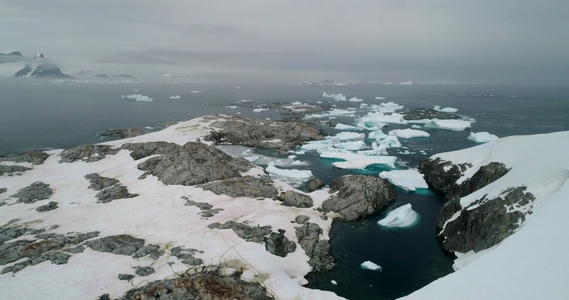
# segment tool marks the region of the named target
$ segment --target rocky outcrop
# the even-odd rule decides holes
[[[199,258],[195,258],[194,255],[199,251],[195,249],[185,249],[181,247],[177,246],[179,247],[174,247],[170,249],[171,255],[174,256],[183,263],[187,265],[195,266],[203,264],[203,260]]]
[[[211,204],[204,202],[197,202],[190,200],[188,199],[190,198],[183,196],[185,197],[181,197],[186,200],[186,202],[185,206],[195,206],[199,208],[201,210],[200,214],[202,218],[207,218],[211,217],[224,210],[221,208],[214,208]]]
[[[34,151],[29,151],[16,154],[11,154],[3,156],[4,155],[0,155],[0,161],[9,161],[18,163],[25,162],[31,163],[34,165],[38,165],[43,164],[43,162],[50,156],[43,151],[37,150],[32,150]]]
[[[32,64],[27,64],[27,65],[18,71],[13,75],[16,77],[21,77],[25,76],[29,74],[33,71],[34,68],[30,65]]]
[[[151,299],[162,300],[210,299],[223,300],[243,299],[254,300],[269,300],[274,299],[265,289],[258,284],[244,281],[237,276],[223,276],[213,272],[206,272],[188,276],[152,282],[142,287],[129,290],[120,300],[147,300]]]
[[[15,174],[22,174],[20,173],[33,169],[27,167],[15,165],[0,165],[0,176],[6,174],[11,175],[11,176]]]
[[[164,184],[171,185],[196,185],[218,180],[223,180],[237,177],[241,177],[240,173],[251,169],[253,165],[245,159],[233,157],[214,147],[200,143],[192,142],[188,142],[184,146],[176,147],[171,151],[161,156],[150,158],[138,165],[139,169],[158,177]]]
[[[181,147],[177,144],[160,141],[158,142],[136,143],[127,143],[122,146],[121,149],[125,149],[130,151],[130,154],[133,159],[136,160],[153,155],[164,154],[176,151]]]
[[[330,251],[330,245],[328,240],[320,240],[320,236],[323,232],[321,228],[315,223],[305,222],[303,226],[295,227],[295,231],[298,241],[305,253],[309,258],[309,264],[312,268],[312,272],[319,272],[332,270],[334,266],[334,258],[329,255]]]
[[[89,180],[91,184],[88,188],[99,191],[109,187],[118,183],[120,182],[117,179],[113,178],[105,177],[101,176],[97,173],[91,173],[84,176],[85,179]]]
[[[95,251],[113,253],[113,254],[131,256],[138,258],[148,256],[156,260],[163,254],[163,252],[158,245],[145,245],[145,241],[125,234],[120,235],[110,236],[92,240],[86,242],[86,245]]]
[[[269,236],[264,238],[265,245],[265,249],[270,253],[281,257],[285,257],[289,253],[293,253],[296,249],[296,243],[288,240],[288,239],[284,234],[285,230],[279,228],[278,232],[272,232]]]
[[[515,232],[525,219],[526,214],[531,212],[535,198],[531,193],[525,192],[526,187],[517,187],[506,190],[498,197],[491,199],[487,199],[486,196],[476,201],[467,207],[460,209],[458,216],[444,225],[444,229],[438,234],[443,238],[442,245],[443,249],[450,252],[455,252],[465,253],[472,250],[476,252],[489,248],[497,244]]]
[[[91,184],[88,188],[100,191],[96,196],[101,203],[106,203],[110,202],[114,200],[121,199],[132,198],[138,196],[138,194],[130,194],[125,186],[121,185],[117,179],[106,177],[101,176],[96,173],[86,174],[84,178],[89,180]]]
[[[301,121],[278,122],[274,121],[259,120],[255,120],[237,117],[233,117],[214,122],[212,126],[221,129],[218,131],[213,131],[204,138],[208,141],[213,141],[218,144],[227,144],[240,145],[258,148],[283,149],[287,150],[304,143],[308,141],[324,139],[324,134],[318,130]]]
[[[400,113],[404,119],[409,121],[414,120],[437,119],[441,120],[458,119],[462,118],[456,114],[438,111],[434,109],[424,108],[410,108],[400,111]]]
[[[270,198],[272,199],[276,198],[278,193],[277,189],[273,186],[273,182],[271,178],[267,176],[260,177],[252,176],[246,176],[242,177],[234,178],[198,185],[205,190],[211,191],[218,195],[222,194],[234,197],[266,198]]]
[[[113,155],[119,152],[121,148],[114,149],[108,145],[79,145],[81,146],[76,146],[63,150],[60,154],[60,163],[72,163],[76,161],[91,162],[98,161],[105,158],[108,155]]]
[[[128,129],[111,129],[103,131],[99,133],[99,136],[115,138],[121,138],[121,139],[134,137],[148,133],[146,131],[138,128],[130,128]]]
[[[327,184],[322,180],[320,179],[315,177],[311,177],[306,184],[306,191],[310,193],[311,192],[318,190],[324,187]]]
[[[260,243],[264,242],[264,238],[272,232],[271,226],[258,226],[252,227],[245,224],[232,221],[230,221],[223,224],[217,223],[208,224],[208,228],[213,229],[231,229],[241,238],[247,241],[252,242]]]
[[[282,201],[282,204],[286,206],[292,206],[300,208],[308,208],[313,206],[313,201],[311,197],[291,190],[285,192],[281,192],[277,198],[280,201]]]
[[[18,198],[18,202],[25,203],[33,203],[42,200],[49,199],[53,193],[53,190],[49,186],[49,185],[39,181],[37,181],[26,187],[21,189],[15,194],[10,197]]]
[[[45,212],[57,209],[58,207],[58,203],[52,201],[45,205],[39,206],[41,207],[36,208],[36,211],[41,212]]]
[[[397,193],[393,185],[387,181],[378,177],[361,175],[346,175],[335,180],[329,185],[331,186],[330,193],[334,193],[329,199],[323,202],[322,209],[326,212],[334,212],[338,213],[346,220],[350,221],[364,218],[377,212],[390,202],[396,199]]]

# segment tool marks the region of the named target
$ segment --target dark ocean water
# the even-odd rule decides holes
[[[0,155],[40,148],[61,148],[102,141],[96,133],[110,128],[155,127],[161,122],[184,120],[215,113],[277,119],[283,111],[275,107],[262,112],[253,112],[253,108],[240,106],[241,100],[263,103],[291,103],[297,101],[311,103],[323,101],[341,108],[356,108],[356,113],[362,115],[368,112],[358,110],[360,103],[332,101],[322,97],[322,93],[344,93],[348,98],[355,97],[364,99],[364,103],[375,104],[391,101],[409,107],[431,108],[437,105],[457,108],[459,114],[475,120],[470,130],[458,132],[425,128],[431,137],[401,140],[408,154],[401,154],[401,149],[389,149],[389,154],[398,156],[398,166],[413,167],[432,154],[461,149],[477,145],[467,138],[470,132],[487,131],[500,137],[569,130],[569,87],[465,86],[416,85],[412,86],[362,84],[345,86],[244,86],[209,84],[167,83],[86,83],[13,80],[0,82]],[[411,193],[398,190],[399,198],[382,211],[366,220],[355,222],[334,221],[331,234],[332,254],[337,260],[335,271],[309,276],[310,287],[330,290],[350,299],[392,299],[406,295],[451,272],[452,259],[442,252],[436,238],[435,220],[444,201],[440,195],[427,191]],[[376,224],[391,210],[409,202],[420,215],[419,221],[412,228],[386,229]],[[331,160],[321,159],[314,153],[309,152],[297,158],[309,162],[314,175],[328,182],[351,171],[334,168]],[[154,102],[138,102],[121,98],[121,95],[140,94],[154,98]],[[359,265],[368,259],[382,266],[382,272],[361,269]],[[372,168],[358,173],[377,175],[384,168]],[[390,124],[384,131],[410,126]],[[348,123],[353,122],[353,118],[339,118],[334,120]],[[180,94],[181,99],[175,100],[168,97]],[[329,128],[330,135],[338,132]],[[227,108],[238,104],[238,109]],[[375,100],[383,96],[386,100]]]

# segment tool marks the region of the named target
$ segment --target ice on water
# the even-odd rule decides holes
[[[467,129],[471,127],[471,123],[470,121],[460,120],[441,120],[435,119],[429,121],[425,123],[424,127],[429,128],[435,128],[448,130],[455,131],[462,131]]]
[[[479,132],[477,133],[471,132],[468,138],[468,139],[478,143],[484,143],[494,141],[500,139],[495,135],[491,134],[487,132]]]
[[[399,170],[385,171],[380,173],[379,176],[380,177],[387,180],[393,184],[404,190],[409,191],[414,191],[419,188],[425,189],[429,187],[428,186],[422,174],[416,169],[410,169],[406,170]]]
[[[132,94],[130,95],[122,95],[123,100],[124,99],[127,99],[134,100],[138,102],[152,102],[153,100],[153,98],[139,94]]]
[[[397,129],[389,132],[389,135],[398,137],[399,138],[407,139],[411,138],[420,137],[430,137],[430,133],[421,130],[411,129]]]
[[[322,96],[325,98],[331,98],[335,100],[333,101],[347,101],[347,99],[345,95],[340,93],[341,94],[328,94],[325,92],[323,92]]]
[[[383,219],[377,222],[380,225],[386,227],[407,227],[414,224],[417,219],[418,214],[413,210],[411,204],[406,204],[392,211]]]
[[[281,180],[289,184],[294,187],[297,187],[301,185],[306,182],[313,176],[310,170],[286,169],[281,169],[276,167],[274,163],[269,163],[265,170],[268,172],[271,177]]]
[[[442,107],[438,105],[435,105],[434,110],[441,112],[452,113],[454,113],[458,111],[458,109],[450,107]]]
[[[381,271],[382,269],[383,268],[379,265],[370,261],[365,261],[359,266],[363,269],[365,269],[375,271]]]

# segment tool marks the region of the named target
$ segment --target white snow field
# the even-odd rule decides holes
[[[422,174],[416,169],[409,169],[407,170],[400,170],[384,171],[379,173],[379,177],[387,180],[398,187],[404,190],[409,191],[414,191],[419,188],[424,189],[428,188],[428,185],[424,179]]]
[[[478,143],[484,143],[497,140],[500,139],[495,135],[491,134],[487,132],[479,132],[477,133],[471,132],[468,138],[468,139]]]
[[[273,230],[284,229],[288,240],[296,241],[294,220],[300,213],[310,217],[310,222],[318,224],[323,230],[321,239],[327,239],[332,219],[322,220],[318,212],[311,208],[305,209],[284,206],[271,199],[234,198],[224,195],[218,195],[194,186],[166,185],[153,176],[138,180],[143,171],[136,169],[141,160],[134,161],[126,149],[95,162],[59,163],[61,150],[52,150],[48,159],[40,165],[25,164],[33,168],[18,176],[0,176],[1,186],[8,190],[0,195],[0,201],[6,202],[0,215],[0,225],[24,225],[58,234],[100,232],[99,237],[124,234],[143,239],[145,243],[158,245],[166,252],[157,260],[98,252],[86,247],[83,253],[72,254],[67,264],[56,265],[48,261],[27,267],[13,275],[9,272],[0,276],[0,299],[97,299],[107,292],[111,299],[116,299],[132,288],[142,286],[149,282],[174,277],[192,268],[182,263],[168,251],[168,247],[194,248],[200,250],[194,256],[202,259],[205,265],[227,265],[226,273],[243,268],[242,278],[251,281],[260,281],[277,299],[342,299],[331,292],[308,289],[302,286],[307,281],[303,278],[310,270],[306,254],[299,244],[294,252],[282,257],[270,254],[261,243],[246,242],[231,230],[211,229],[206,226],[215,222],[225,223],[229,221],[246,222],[251,226],[272,226]],[[194,141],[208,133],[214,118],[204,117],[171,126],[161,131],[123,140],[105,143],[117,146],[127,142],[167,141],[182,145],[189,141]],[[106,203],[98,203],[95,196],[98,192],[88,188],[90,183],[83,176],[95,172],[103,176],[117,179],[132,193],[140,194],[133,198],[121,199]],[[49,200],[58,202],[58,209],[40,213],[34,210],[46,200],[31,204],[18,203],[10,196],[36,180],[49,184],[54,193]],[[186,201],[183,197],[196,202],[206,202],[223,211],[205,219],[200,216],[197,206],[185,206]],[[152,266],[156,272],[147,276],[137,276],[130,281],[118,280],[118,274],[134,274],[133,267]],[[317,206],[329,196],[325,189],[310,194]],[[280,191],[295,189],[277,179],[274,186]],[[254,167],[246,175],[258,176],[264,173],[262,168]],[[25,235],[18,239],[31,238]]]
[[[501,162],[511,169],[506,175],[476,192],[461,198],[462,208],[483,196],[494,198],[509,187],[526,186],[527,190],[536,197],[531,215],[526,215],[526,220],[518,231],[492,248],[476,253],[459,254],[454,266],[457,271],[435,281],[403,299],[567,299],[569,292],[569,274],[569,219],[566,214],[569,209],[569,132],[559,132],[547,134],[508,137],[460,151],[445,153],[433,156],[455,163],[469,162],[473,164],[463,176],[462,180],[471,177],[478,168],[491,162]]]
[[[467,129],[471,127],[471,123],[470,121],[460,120],[443,120],[433,119],[435,120],[430,120],[425,123],[424,127],[429,128],[435,128],[456,131],[462,131]]]
[[[416,222],[418,215],[412,208],[412,204],[406,204],[399,207],[388,213],[386,217],[379,221],[378,220],[378,224],[385,227],[407,227],[412,225]]]

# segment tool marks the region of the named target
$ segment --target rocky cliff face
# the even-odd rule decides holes
[[[525,192],[525,187],[513,187],[501,193],[499,197],[488,199],[486,194],[466,207],[461,206],[460,199],[492,183],[508,173],[509,169],[503,163],[495,162],[482,166],[470,177],[458,182],[468,169],[473,166],[469,164],[457,164],[437,158],[424,160],[419,167],[429,185],[434,189],[446,196],[447,201],[441,210],[436,224],[442,230],[438,233],[442,240],[443,249],[450,252],[458,252],[465,253],[472,250],[477,251],[483,250],[495,245],[513,233],[525,219],[526,213],[531,213],[532,204],[535,197],[530,193]]]
[[[32,77],[41,78],[74,78],[62,72],[59,66],[49,63],[43,63],[34,67],[30,64],[28,64],[23,68],[15,73],[15,77],[22,77],[28,75]]]

